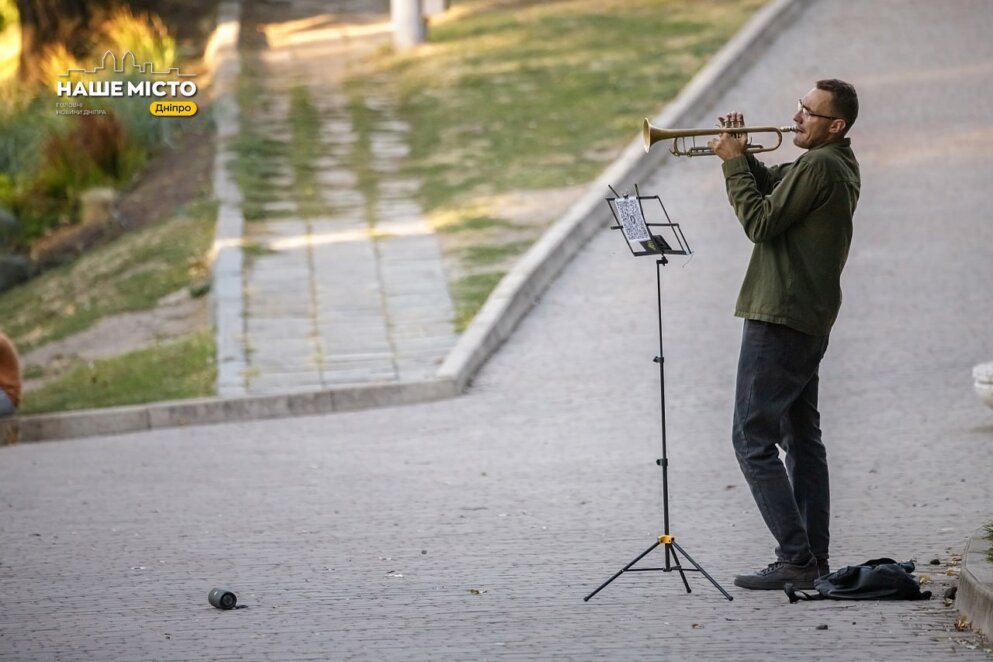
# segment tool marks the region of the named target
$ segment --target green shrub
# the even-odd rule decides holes
[[[98,35],[94,52],[101,53],[110,50],[119,56],[128,51],[133,53],[138,63],[152,62],[161,71],[176,65],[176,44],[162,20],[154,14],[133,14],[128,7],[120,7],[112,11],[99,21],[96,31]]]
[[[19,15],[15,0],[0,0],[0,32],[18,23],[19,19]]]
[[[71,68],[92,67],[109,49],[120,59],[130,50],[138,63],[151,62],[160,72],[176,65],[176,44],[159,18],[150,14],[134,14],[127,7],[101,13],[91,26],[93,49],[89,57],[79,60],[57,45],[44,55],[44,91],[11,83],[0,89],[0,206],[14,213],[17,228],[8,234],[6,247],[0,245],[0,254],[13,250],[26,252],[32,243],[54,227],[76,221],[79,196],[88,187],[106,185],[120,189],[130,185],[156,149],[169,144],[174,132],[204,120],[155,117],[149,113],[147,98],[117,98],[84,100],[85,107],[107,111],[103,114],[83,118],[57,115],[53,112],[51,90],[59,75]],[[8,0],[0,0],[0,21],[5,16],[4,7]]]
[[[41,98],[28,96],[15,88],[7,88],[2,96],[5,103],[0,106],[0,207],[12,213],[15,219],[6,233],[4,245],[0,247],[0,252],[5,253],[12,250],[27,250],[26,225],[48,226],[50,222],[41,220],[45,218],[57,219],[66,197],[60,194],[49,200],[49,187],[36,179],[42,170],[44,146],[51,136],[61,131],[65,123],[53,120],[54,114],[44,109]]]
[[[0,90],[0,173],[5,173],[13,180],[36,169],[39,161],[39,150],[46,136],[65,124],[64,119],[51,112],[50,104],[39,96],[27,93],[24,89],[14,85],[10,85]]]

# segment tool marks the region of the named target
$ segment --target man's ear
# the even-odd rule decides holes
[[[847,126],[847,122],[842,119],[834,119],[829,127],[829,133],[841,135],[843,134]]]

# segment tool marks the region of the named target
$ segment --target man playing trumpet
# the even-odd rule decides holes
[[[797,103],[795,145],[807,151],[794,162],[768,168],[745,150],[747,137],[729,131],[708,142],[708,146],[721,160],[730,202],[748,238],[755,244],[737,301],[735,315],[744,319],[737,375],[732,438],[737,459],[763,518],[778,543],[775,562],[752,574],[737,575],[734,584],[747,589],[782,589],[787,582],[809,590],[818,576],[829,573],[829,482],[825,447],[822,443],[818,407],[818,369],[841,304],[840,278],[852,238],[852,220],[860,190],[859,168],[847,135],[858,114],[857,93],[851,84],[835,79],[820,81]],[[743,115],[735,111],[719,119],[722,128],[744,127]],[[779,458],[777,444],[786,451],[785,467]]]

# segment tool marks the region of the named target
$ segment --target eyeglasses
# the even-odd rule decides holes
[[[833,116],[829,116],[815,113],[803,104],[802,99],[798,99],[797,111],[801,113],[804,119],[808,119],[811,117],[816,117],[833,120],[842,118]]]

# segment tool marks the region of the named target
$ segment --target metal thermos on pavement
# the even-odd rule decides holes
[[[214,588],[209,592],[208,599],[211,605],[219,609],[226,610],[232,609],[236,606],[237,600],[236,595],[229,591],[219,588]]]

